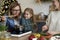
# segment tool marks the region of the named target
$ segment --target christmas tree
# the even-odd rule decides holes
[[[0,15],[8,14],[9,10],[8,12],[10,4],[13,2],[17,2],[17,0],[2,0],[0,3]]]

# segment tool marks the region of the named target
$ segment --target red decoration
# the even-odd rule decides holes
[[[31,40],[36,37],[34,35],[30,35],[32,36],[29,36],[29,40]]]
[[[37,40],[44,40],[46,39],[42,36]]]

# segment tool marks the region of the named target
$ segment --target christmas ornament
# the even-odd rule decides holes
[[[32,34],[30,37],[29,35],[29,40],[33,40],[33,38],[35,38],[34,34],[33,36]]]
[[[41,35],[38,33],[34,33],[33,35],[37,38],[39,38]]]
[[[0,5],[0,15],[3,15],[8,13],[9,11],[8,12],[10,4],[14,2],[17,2],[17,0],[1,0]]]
[[[38,40],[46,40],[42,35]]]

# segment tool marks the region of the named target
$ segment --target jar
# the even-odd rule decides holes
[[[9,32],[1,32],[0,36],[0,40],[11,40],[11,37]]]
[[[11,40],[11,36],[9,32],[6,32],[5,35],[5,40]]]

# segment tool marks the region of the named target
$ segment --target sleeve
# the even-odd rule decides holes
[[[46,25],[49,27],[51,20],[51,15],[52,17],[51,12],[48,16],[48,17],[46,21]]]

